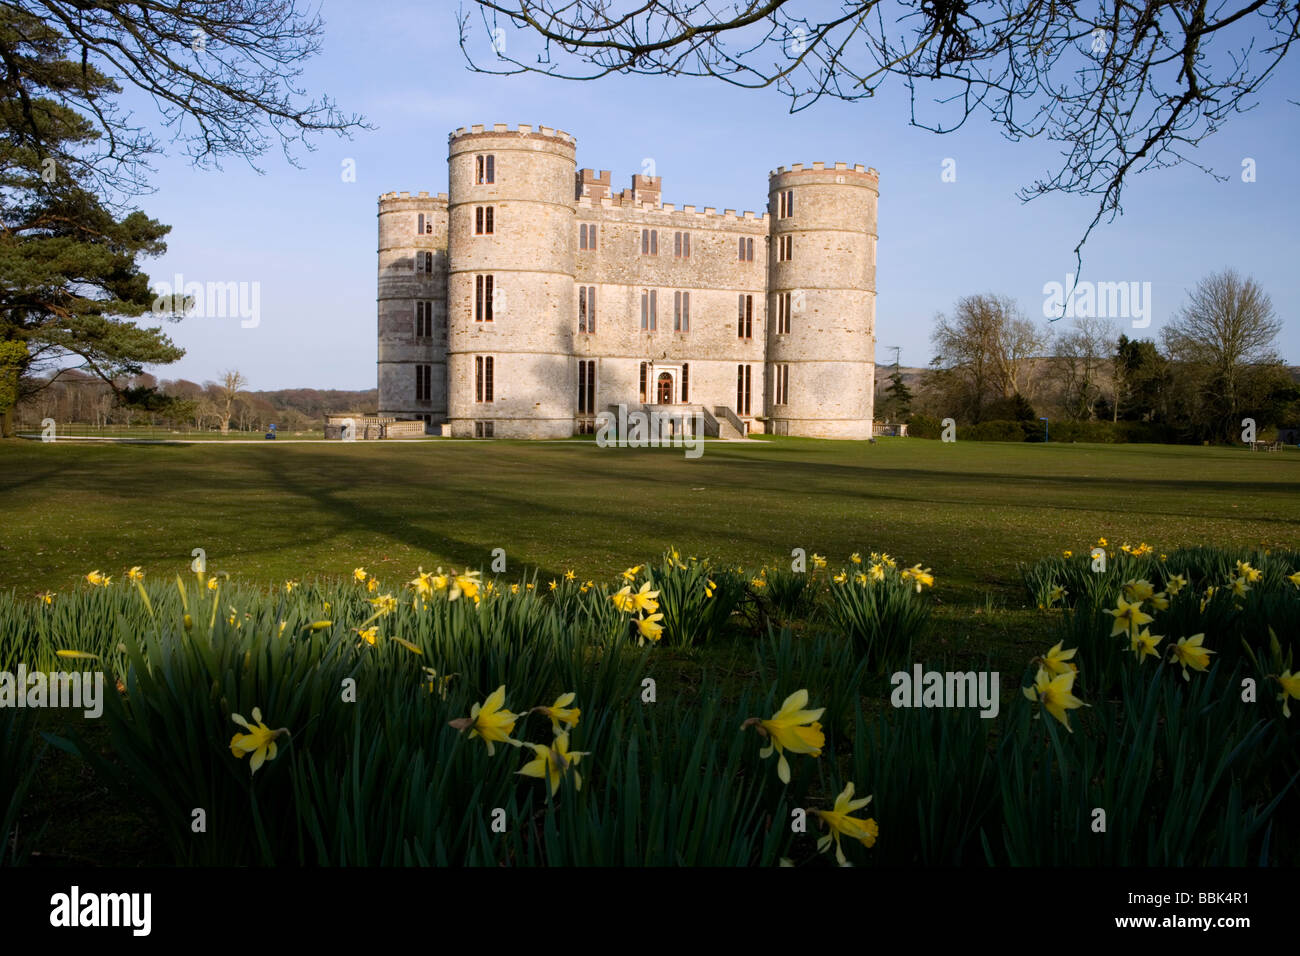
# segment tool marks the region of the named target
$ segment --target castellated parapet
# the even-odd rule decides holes
[[[768,209],[760,213],[662,202],[662,179],[638,174],[616,190],[610,171],[577,168],[575,137],[547,126],[464,126],[450,135],[448,193],[385,192],[379,201],[379,414],[447,425],[454,436],[555,438],[591,429],[595,415],[621,405],[705,411],[706,429],[724,436],[758,432],[840,438],[870,438],[873,394],[877,172],[861,165],[815,163],[780,167],[769,175]]]

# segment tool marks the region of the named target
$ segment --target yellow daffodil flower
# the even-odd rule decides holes
[[[385,594],[375,598],[369,599],[368,603],[370,603],[376,608],[379,615],[387,615],[395,612],[397,608],[397,602],[395,597],[390,594]]]
[[[558,583],[555,579],[551,579],[549,583],[549,590],[553,591],[557,590]]]
[[[844,584],[847,582],[848,578],[847,572],[842,571],[832,576],[833,582],[837,584]]]
[[[711,598],[716,590],[716,583],[710,579],[706,579],[705,592],[707,598]]]
[[[378,639],[378,626],[372,626],[367,628],[358,630],[358,633],[361,639],[371,646],[375,646]]]
[[[109,586],[112,577],[104,575],[98,570],[93,570],[85,576],[86,581],[93,586],[104,587]]]
[[[1166,593],[1172,596],[1176,596],[1184,588],[1188,585],[1187,579],[1181,575],[1173,575],[1166,581],[1165,588]]]
[[[1063,557],[1067,558],[1071,558],[1073,555],[1073,551],[1066,549],[1068,550],[1063,550]]]
[[[288,734],[287,728],[272,730],[264,724],[260,708],[254,706],[252,714],[255,725],[251,725],[239,714],[231,714],[231,720],[249,732],[236,734],[231,738],[230,749],[234,757],[241,758],[248,754],[252,755],[250,762],[250,775],[255,774],[266,760],[275,758],[277,754],[276,738]]]
[[[363,567],[358,567],[353,570],[353,577],[355,582],[360,583],[364,583],[368,577],[367,573]]]
[[[910,569],[903,571],[900,576],[904,580],[911,579],[915,581],[916,587],[916,592],[920,593],[923,585],[928,586],[933,586],[934,582],[934,578],[929,569],[922,570],[921,565],[918,564]]]
[[[1170,646],[1171,664],[1176,661],[1182,665],[1182,676],[1189,681],[1188,667],[1200,672],[1207,670],[1209,662],[1209,655],[1215,652],[1202,646],[1205,634],[1201,633],[1188,638],[1180,638],[1175,645]]]
[[[657,622],[663,619],[663,613],[655,613],[648,616],[634,618],[640,637],[638,644],[647,639],[657,643],[660,639],[664,627]]]
[[[790,781],[790,769],[784,751],[819,756],[826,741],[818,719],[826,708],[805,709],[809,698],[807,690],[802,689],[788,696],[780,708],[770,719],[750,718],[742,724],[742,729],[756,725],[763,736],[770,739],[771,743],[760,751],[760,757],[766,759],[775,751],[778,755],[778,777],[787,785]]]
[[[627,569],[622,572],[622,578],[626,581],[630,582],[634,580],[636,576],[643,566],[641,565],[637,565]]]
[[[55,592],[46,591],[37,595],[39,601],[46,606],[51,606],[55,596]]]
[[[1263,577],[1263,571],[1252,567],[1249,562],[1244,562],[1240,560],[1236,562],[1237,575],[1246,579],[1248,583],[1258,583]]]
[[[862,558],[859,552],[855,552],[849,556],[852,563],[860,565],[862,562]]]
[[[819,852],[825,852],[833,841],[836,847],[836,859],[842,867],[848,865],[841,844],[841,836],[855,839],[868,848],[873,847],[879,832],[878,825],[873,818],[860,819],[849,815],[854,811],[866,806],[872,800],[871,795],[854,801],[854,784],[850,781],[837,797],[832,810],[812,810],[816,815],[830,827],[828,834],[820,838],[817,845]]]
[[[1073,648],[1067,651],[1062,651],[1063,640],[1050,648],[1046,656],[1034,660],[1053,675],[1076,672],[1078,667],[1068,662],[1076,655],[1078,648]]]
[[[1287,582],[1288,581],[1298,588],[1300,588],[1300,571],[1298,571],[1286,577]]]
[[[1131,579],[1123,584],[1122,589],[1125,599],[1139,605],[1151,598],[1154,593],[1154,586],[1149,582],[1142,579]]]
[[[1231,591],[1236,597],[1245,597],[1246,593],[1251,590],[1249,585],[1245,576],[1241,576],[1233,579]]]
[[[820,555],[815,553],[811,556],[813,563],[814,569],[826,568],[826,559]]]
[[[1047,606],[1050,607],[1063,600],[1068,593],[1064,587],[1060,586],[1053,586],[1049,592],[1048,597]]]
[[[631,596],[634,610],[652,614],[658,610],[659,604],[657,600],[660,591],[650,591],[650,581],[645,581],[638,592]]]
[[[1028,700],[1038,702],[1072,734],[1072,729],[1068,722],[1068,710],[1089,706],[1073,695],[1072,688],[1077,674],[1072,670],[1050,679],[1047,669],[1041,668],[1037,672],[1034,686],[1021,689]]]
[[[1117,598],[1117,607],[1113,609],[1105,609],[1104,613],[1112,615],[1116,620],[1110,636],[1115,636],[1124,633],[1132,634],[1139,627],[1152,621],[1153,617],[1145,613],[1141,610],[1140,602],[1130,603],[1121,596]]]
[[[1293,674],[1289,668],[1280,675],[1274,677],[1280,684],[1283,692],[1277,697],[1283,703],[1283,713],[1285,717],[1290,718],[1289,698],[1300,700],[1300,672]]]
[[[491,694],[482,705],[475,703],[468,718],[461,718],[449,722],[450,726],[461,731],[468,729],[470,738],[480,737],[484,740],[489,755],[493,755],[495,751],[494,744],[499,741],[519,748],[520,742],[511,738],[518,715],[504,709],[505,693],[505,684]]]
[[[518,771],[519,774],[539,778],[547,778],[552,795],[558,790],[562,776],[571,769],[574,777],[575,789],[581,790],[581,776],[576,767],[581,757],[588,755],[587,752],[570,752],[569,747],[569,739],[567,734],[560,734],[555,739],[553,746],[549,747],[533,743],[525,744],[538,755]]]
[[[144,574],[140,566],[133,566],[128,570],[127,575],[129,581],[134,582],[140,582],[143,580]]]
[[[873,563],[869,570],[869,574],[872,581],[883,581],[885,578],[885,574],[884,565],[880,563]]]
[[[634,613],[636,609],[636,598],[631,594],[631,585],[626,585],[610,596],[610,600],[619,611],[626,613]]]
[[[564,732],[560,724],[566,724],[569,730],[579,722],[580,708],[570,707],[577,696],[573,691],[559,696],[550,707],[541,706],[533,708],[533,712],[539,712],[549,717],[552,723],[553,731],[557,736]]]
[[[1131,649],[1137,658],[1140,665],[1147,657],[1160,658],[1156,650],[1156,646],[1164,637],[1149,634],[1149,629],[1145,628],[1139,633],[1131,636]]]
[[[299,582],[295,580],[286,580],[284,585],[285,593],[291,593],[299,584]]]
[[[565,571],[564,577],[566,581],[572,581],[576,580],[576,575],[574,571],[570,569]]]

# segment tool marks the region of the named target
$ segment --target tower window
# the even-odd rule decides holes
[[[477,206],[475,209],[475,235],[490,235],[494,234],[494,206]]]
[[[493,402],[493,384],[494,360],[492,356],[475,356],[475,374],[476,378],[475,391],[475,402],[488,403]]]
[[[689,332],[689,309],[690,305],[689,292],[674,292],[674,332]]]
[[[746,365],[738,365],[737,396],[737,415],[749,415],[751,410],[751,400],[752,366]]]
[[[780,364],[775,367],[774,398],[774,405],[787,405],[789,401],[789,364]]]
[[[643,229],[642,234],[641,253],[644,255],[658,255],[657,233],[657,229]]]
[[[432,335],[433,303],[427,300],[416,300],[416,338],[427,338]]]
[[[657,331],[657,290],[643,290],[641,304],[641,330],[649,332]]]
[[[426,364],[417,364],[415,367],[416,381],[416,401],[421,402],[427,402],[431,400],[431,366]]]
[[[416,273],[432,274],[433,270],[433,252],[416,252],[414,259],[415,265],[415,269]]]
[[[753,261],[754,257],[754,242],[752,237],[739,237],[739,261]]]
[[[495,291],[493,275],[475,275],[475,322],[492,322],[494,315],[493,305]]]
[[[793,190],[787,190],[778,194],[778,208],[779,206],[778,218],[787,218],[793,216],[794,203]]]
[[[596,332],[596,288],[592,286],[579,287],[578,312],[578,332],[590,334]]]
[[[778,261],[790,261],[792,258],[792,245],[793,235],[784,235],[779,237],[778,254]]]
[[[738,338],[752,339],[753,295],[740,294],[738,298]]]
[[[790,330],[791,306],[791,294],[788,292],[778,294],[777,299],[778,310],[777,334],[788,334]]]
[[[476,157],[476,184],[494,184],[494,171],[495,159],[494,155],[480,155]]]
[[[579,360],[578,365],[578,414],[589,415],[594,413],[595,397],[595,376],[596,362],[592,360]]]

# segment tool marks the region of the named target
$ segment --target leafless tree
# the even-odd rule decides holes
[[[222,381],[213,388],[217,402],[217,406],[220,412],[220,422],[222,434],[228,434],[230,422],[233,417],[237,398],[244,393],[249,382],[238,370],[228,370],[223,375]]]
[[[1094,419],[1096,405],[1104,393],[1104,384],[1110,372],[1118,338],[1118,331],[1113,323],[1104,318],[1076,318],[1072,327],[1058,331],[1054,343],[1052,364],[1060,382],[1062,407],[1068,417],[1075,420],[1087,421]]]
[[[1022,200],[1057,192],[1097,197],[1097,210],[1076,248],[1076,256],[1098,222],[1121,211],[1122,186],[1135,173],[1187,163],[1206,169],[1190,157],[1190,149],[1251,105],[1299,35],[1300,7],[1292,0],[1241,0],[1212,4],[1204,0],[1058,0],[848,0],[830,5],[803,0],[628,0],[476,0],[487,37],[474,34],[474,18],[461,8],[460,45],[473,70],[494,73],[535,72],[582,81],[619,73],[709,77],[747,88],[774,87],[790,97],[792,113],[827,97],[850,101],[873,97],[891,77],[905,86],[911,98],[911,125],[941,133],[951,132],[982,111],[1011,139],[1043,137],[1062,144],[1058,168],[1020,191]]]

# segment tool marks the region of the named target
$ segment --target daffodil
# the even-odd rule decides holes
[[[55,596],[55,592],[46,591],[37,595],[39,601],[46,606],[52,606],[53,601]]]
[[[295,580],[286,580],[284,585],[285,593],[291,593],[299,584],[299,582]]]
[[[1171,604],[1168,595],[1164,592],[1160,592],[1152,595],[1149,599],[1154,609],[1159,610],[1167,610]]]
[[[1050,607],[1064,599],[1068,592],[1063,586],[1053,586],[1048,595],[1047,606]]]
[[[855,552],[849,556],[852,563],[860,565],[862,562],[862,558],[859,552]]]
[[[266,760],[275,758],[277,754],[276,738],[289,735],[287,729],[272,730],[264,724],[260,708],[254,706],[252,714],[255,725],[251,725],[239,714],[231,714],[231,720],[249,732],[236,734],[231,738],[230,749],[235,758],[241,758],[247,754],[251,754],[250,767],[250,775],[256,773]]]
[[[660,639],[664,627],[659,623],[663,618],[663,613],[655,613],[648,616],[639,617],[634,619],[640,638],[638,644],[647,639],[657,643]]]
[[[1232,593],[1238,597],[1245,597],[1246,593],[1251,590],[1245,576],[1234,577],[1232,584]]]
[[[1289,668],[1280,675],[1274,677],[1280,684],[1283,692],[1277,697],[1282,703],[1284,716],[1290,717],[1289,698],[1300,700],[1300,672],[1293,674]]]
[[[1173,575],[1166,581],[1165,590],[1170,596],[1176,596],[1184,588],[1188,585],[1187,579],[1181,575]]]
[[[1170,663],[1179,662],[1182,666],[1182,675],[1185,680],[1189,680],[1188,667],[1203,673],[1208,668],[1209,660],[1209,655],[1215,652],[1202,646],[1205,634],[1201,633],[1188,638],[1180,638],[1176,644],[1170,646]]]
[[[1115,636],[1124,633],[1134,633],[1138,627],[1151,622],[1154,618],[1141,610],[1140,602],[1130,603],[1121,596],[1117,598],[1117,607],[1113,609],[1105,609],[1104,613],[1112,615],[1116,620],[1110,636]]]
[[[844,584],[847,582],[848,578],[847,572],[842,571],[832,576],[833,582],[837,584]]]
[[[750,580],[750,585],[756,589],[761,589],[767,586],[764,578],[760,577],[755,577]]]
[[[862,819],[851,816],[852,812],[866,806],[873,799],[869,796],[856,800],[852,799],[855,791],[854,784],[850,781],[837,797],[831,810],[812,810],[829,828],[829,832],[818,840],[818,852],[825,852],[833,841],[836,847],[836,857],[841,866],[848,865],[841,844],[842,835],[857,840],[867,848],[873,847],[879,832],[878,825],[873,818]]]
[[[1131,642],[1131,649],[1137,658],[1140,665],[1147,657],[1160,658],[1156,650],[1156,646],[1164,637],[1156,635],[1151,635],[1148,628],[1144,628],[1141,633],[1132,635]]]
[[[359,637],[368,644],[372,646],[377,645],[379,626],[372,626],[370,627],[358,630]]]
[[[86,581],[93,586],[104,587],[109,586],[112,577],[104,575],[98,570],[93,570],[85,576]]]
[[[814,569],[826,568],[826,559],[820,555],[815,553],[811,556],[813,563]]]
[[[915,581],[916,588],[916,592],[920,593],[922,589],[922,585],[929,586],[933,586],[934,582],[934,578],[929,569],[922,570],[921,565],[919,563],[910,569],[903,571],[900,576],[904,580],[911,579]]]
[[[397,608],[397,602],[395,597],[390,594],[386,594],[368,600],[377,610],[377,614],[382,615],[390,614],[395,612]]]
[[[129,581],[134,582],[140,582],[143,580],[144,574],[140,566],[133,566],[128,570],[127,575]]]
[[[626,581],[630,582],[634,580],[638,573],[642,569],[643,565],[637,565],[627,569],[622,572],[622,578]]]
[[[494,742],[507,743],[518,748],[520,742],[511,738],[518,715],[504,709],[505,693],[505,684],[501,686],[491,694],[482,705],[475,703],[468,718],[461,718],[449,722],[450,726],[461,731],[469,729],[471,738],[478,736],[484,740],[489,756],[495,753]]]
[[[572,770],[576,789],[581,789],[581,776],[576,768],[582,756],[586,756],[588,752],[573,752],[569,750],[569,739],[567,734],[559,734],[551,747],[533,743],[525,744],[536,753],[536,758],[525,764],[517,773],[538,778],[547,778],[552,795],[558,790],[562,776]]]
[[[1057,675],[1077,671],[1077,667],[1069,662],[1075,655],[1078,649],[1074,648],[1067,651],[1062,651],[1063,640],[1050,648],[1046,656],[1035,660],[1052,675]]]
[[[533,711],[542,713],[550,718],[554,733],[559,736],[563,731],[561,725],[566,725],[570,729],[578,724],[580,712],[579,708],[569,706],[576,699],[576,693],[570,692],[559,696],[550,707],[538,706]]]
[[[427,682],[427,689],[431,695],[436,690],[441,698],[445,700],[447,695],[449,683],[455,677],[460,675],[455,674],[447,675],[440,677],[435,669],[427,667],[421,669],[428,675]]]
[[[872,581],[883,581],[885,577],[885,571],[883,563],[876,562],[878,563],[873,563],[869,570],[869,574]]]
[[[711,579],[706,579],[705,592],[706,598],[711,598],[716,590],[716,583]]]
[[[1293,584],[1295,587],[1300,588],[1300,571],[1299,571],[1287,576],[1286,580]]]
[[[652,614],[658,610],[659,604],[657,600],[660,591],[650,591],[650,581],[645,581],[638,592],[631,595],[634,609],[645,613]]]
[[[355,582],[360,583],[364,583],[367,579],[368,575],[363,566],[354,569],[352,573]]]
[[[750,718],[742,724],[742,729],[756,725],[760,733],[772,742],[760,751],[760,757],[766,759],[775,751],[778,755],[778,777],[787,785],[790,781],[790,769],[784,751],[820,756],[825,739],[819,719],[826,708],[805,709],[809,698],[807,690],[802,689],[788,696],[778,711],[770,719]]]
[[[565,571],[564,578],[567,581],[572,581],[576,580],[576,575],[574,571],[570,569]]]
[[[1132,579],[1123,583],[1122,590],[1125,598],[1129,601],[1139,605],[1152,597],[1154,593],[1154,587],[1150,582],[1143,579]]]
[[[219,587],[219,579],[214,576],[207,580],[206,585],[207,590],[216,592]]]
[[[1237,575],[1246,579],[1248,583],[1256,583],[1263,579],[1263,571],[1252,567],[1249,562],[1245,562],[1238,560],[1236,563]]]
[[[1104,548],[1108,545],[1107,539],[1104,537],[1100,537],[1098,540],[1098,545]]]
[[[1030,701],[1037,701],[1072,734],[1072,729],[1069,724],[1067,711],[1088,705],[1073,695],[1072,688],[1077,674],[1072,670],[1050,679],[1047,670],[1040,667],[1036,675],[1034,687],[1021,688],[1024,694]]]
[[[373,593],[379,588],[378,580],[372,575],[367,582],[366,586],[368,592]]]
[[[511,594],[519,594],[519,584],[510,584],[510,590]]]
[[[619,611],[626,613],[634,613],[636,609],[636,599],[632,594],[630,585],[626,585],[610,596],[610,600]]]

